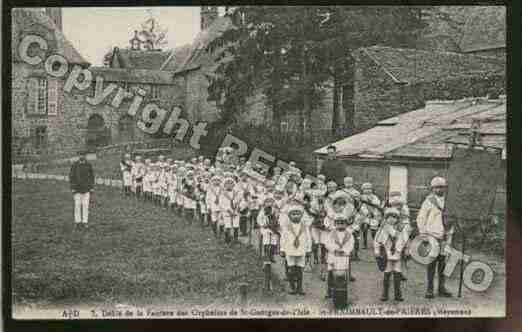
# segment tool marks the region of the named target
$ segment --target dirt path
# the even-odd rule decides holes
[[[369,249],[360,249],[360,260],[352,262],[352,274],[357,280],[349,284],[349,301],[352,306],[363,307],[380,306],[384,304],[389,308],[404,308],[413,306],[431,308],[431,313],[442,308],[448,309],[465,308],[473,310],[473,314],[486,313],[498,315],[504,311],[505,287],[505,265],[496,259],[482,255],[475,255],[475,258],[487,263],[494,269],[496,274],[491,286],[487,291],[480,293],[475,292],[464,287],[461,298],[457,297],[458,288],[459,266],[455,269],[452,275],[446,283],[449,291],[453,293],[453,298],[442,298],[436,297],[431,300],[424,298],[426,287],[426,267],[412,261],[408,261],[408,268],[405,272],[408,280],[402,283],[404,302],[399,303],[393,300],[393,284],[390,288],[390,300],[385,303],[380,301],[383,274],[379,272],[373,254],[373,250]],[[279,286],[274,288],[273,293],[282,293],[282,303],[277,303],[289,308],[306,307],[316,312],[325,313],[333,308],[331,301],[324,299],[326,292],[326,282],[320,279],[320,269],[318,265],[314,265],[312,269],[306,266],[304,275],[303,286],[306,296],[288,295],[288,283],[284,280],[284,268],[282,258],[277,255],[276,259],[277,263],[272,264],[272,271]],[[258,249],[257,237],[257,233],[252,237],[254,248]],[[247,239],[241,238],[242,243],[247,243]]]
[[[504,311],[505,303],[505,268],[504,263],[485,255],[476,254],[471,257],[488,263],[495,270],[496,274],[490,289],[482,293],[477,293],[464,288],[462,298],[456,298],[458,286],[458,266],[447,283],[447,288],[454,294],[454,298],[437,298],[430,300],[424,299],[426,272],[425,267],[410,261],[407,273],[408,281],[403,286],[403,296],[406,300],[399,305],[393,301],[386,303],[385,307],[394,309],[412,307],[412,305],[436,309],[441,308],[473,308],[473,315],[490,315],[494,313],[498,315]],[[284,279],[284,266],[281,258],[276,255],[276,263],[272,264],[273,280],[273,291],[266,293],[255,291],[248,295],[248,299],[244,306],[248,308],[266,307],[274,309],[289,309],[304,308],[311,311],[309,315],[316,315],[328,312],[333,308],[329,300],[324,299],[326,288],[326,283],[320,279],[319,266],[314,266],[312,270],[305,269],[303,286],[306,296],[292,295],[288,294],[288,284]],[[351,308],[364,307],[382,307],[383,303],[379,301],[382,288],[382,274],[378,270],[371,249],[362,249],[360,253],[361,260],[352,263],[352,274],[357,280],[349,285],[349,300]],[[171,213],[164,211],[160,213],[152,213],[158,221],[153,224],[159,231],[164,232],[168,224],[167,219],[172,218]],[[209,306],[213,304],[220,306],[222,301],[234,305],[239,297],[239,288],[230,299],[218,298],[212,299],[218,302],[207,302]],[[209,244],[217,240],[213,237],[210,227],[202,227],[198,225],[186,226],[191,227],[194,231],[207,233]],[[156,208],[150,204],[142,202],[135,202],[139,211],[151,211]],[[257,254],[254,260],[247,263],[253,269],[262,269],[262,260]],[[253,231],[251,241],[251,250],[258,250],[258,232]],[[248,237],[239,237],[243,247],[248,245]],[[110,220],[105,226],[115,227],[115,220]],[[134,222],[141,223],[141,217],[134,216]],[[116,193],[112,188],[103,188],[109,193]],[[159,215],[165,215],[165,221],[158,220]],[[101,205],[94,213],[102,213]],[[123,199],[114,197],[118,202]],[[157,233],[150,229],[151,234]],[[157,305],[167,305],[166,302]],[[70,218],[69,214],[63,218]],[[390,296],[394,290],[390,289]],[[226,245],[222,243],[219,248]]]

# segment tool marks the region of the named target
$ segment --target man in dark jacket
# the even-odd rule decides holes
[[[73,194],[74,202],[74,215],[76,227],[84,226],[86,229],[88,226],[88,213],[90,194],[93,190],[94,186],[94,175],[92,166],[86,159],[86,152],[84,151],[79,152],[79,157],[78,161],[74,162],[71,168],[69,176],[71,190]]]
[[[320,173],[325,175],[327,181],[332,181],[336,182],[338,186],[342,186],[344,183],[344,178],[346,175],[346,165],[340,160],[336,159],[336,146],[330,145],[327,149],[328,154],[328,158],[324,162],[321,168]]]

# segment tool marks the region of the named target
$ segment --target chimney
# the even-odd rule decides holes
[[[62,9],[59,7],[46,7],[45,10],[46,14],[51,18],[57,27],[60,31],[63,31],[62,20]]]
[[[208,28],[214,21],[218,16],[218,7],[216,6],[201,6],[200,13],[200,27],[201,31],[202,31]]]

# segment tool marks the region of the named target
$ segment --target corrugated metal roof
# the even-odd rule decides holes
[[[381,124],[362,133],[348,137],[332,144],[337,148],[338,157],[361,157],[365,155],[375,155],[387,158],[447,158],[451,156],[448,144],[453,140],[466,143],[468,139],[467,132],[471,124],[472,119],[479,117],[483,122],[480,129],[483,146],[499,147],[505,146],[506,134],[506,107],[505,100],[487,100],[482,98],[453,101],[428,102],[426,108],[402,114],[381,122]],[[315,151],[316,154],[325,154],[328,145]]]
[[[427,144],[417,143],[419,144],[406,145],[392,151],[387,157],[393,157],[416,158],[424,158],[427,156],[438,159],[446,159],[451,157],[452,149],[450,145],[444,144]]]

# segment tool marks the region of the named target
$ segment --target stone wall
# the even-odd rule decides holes
[[[35,141],[33,136],[35,128],[39,126],[45,126],[47,129],[47,148],[45,152],[50,154],[68,152],[78,149],[84,142],[71,118],[74,119],[77,113],[81,113],[83,109],[82,103],[77,95],[63,94],[64,79],[55,79],[47,75],[43,69],[39,66],[34,66],[19,62],[14,62],[12,69],[12,109],[11,107],[13,147],[16,153],[21,145],[25,146],[24,150],[28,151],[34,148]],[[29,95],[28,86],[28,80],[33,77],[48,79],[48,85],[50,80],[56,80],[58,96],[56,115],[36,115],[28,114],[27,109]]]
[[[483,74],[460,76],[449,76],[443,80],[433,81],[421,81],[411,84],[402,84],[394,82],[379,66],[366,57],[359,57],[356,64],[354,91],[354,117],[355,133],[366,130],[376,125],[379,121],[407,112],[424,107],[425,101],[438,99],[453,100],[469,97],[489,96],[494,97],[505,93],[505,75],[501,73],[497,74]]]
[[[268,104],[267,97],[263,94],[261,89],[258,89],[254,95],[248,98],[246,104],[244,113],[240,117],[239,122],[246,125],[264,126],[273,126],[273,114],[272,109]],[[323,95],[317,106],[312,110],[311,119],[312,117],[311,130],[322,130],[331,128],[332,123],[333,105],[333,82],[329,81],[324,83],[322,88]],[[289,132],[299,132],[299,110],[290,110],[286,115],[281,118],[281,122],[286,122],[286,127]],[[344,122],[343,111],[340,111],[342,124]]]
[[[145,105],[152,102],[156,103],[159,107],[167,110],[168,114],[171,112],[174,106],[179,106],[184,107],[184,100],[185,94],[184,87],[184,83],[182,79],[178,79],[172,84],[157,84],[158,94],[157,99],[153,99],[151,95],[152,84],[132,83],[127,85],[129,91],[135,91],[138,87],[146,91],[146,95],[136,116],[132,120],[134,137],[130,139],[127,134],[120,132],[120,120],[124,117],[126,117],[132,100],[126,98],[118,108],[113,108],[110,104],[116,92],[114,92],[106,99],[104,103],[94,106],[91,105],[85,101],[85,97],[94,95],[94,82],[87,94],[82,94],[82,100],[85,107],[85,112],[76,121],[85,125],[89,117],[93,114],[100,114],[104,119],[105,123],[110,130],[112,144],[121,143],[131,140],[150,140],[155,139],[141,130],[137,127],[137,121],[140,117],[141,111]],[[112,82],[120,86],[124,84],[121,82]]]
[[[199,70],[190,71],[184,74],[183,76],[185,87],[185,99],[184,103],[185,109],[184,111],[187,119],[193,124],[200,121],[213,122],[218,119],[218,111],[215,102],[207,100],[208,96],[208,90],[209,82],[205,75],[206,71],[202,69],[197,69]]]
[[[94,106],[87,103],[86,98],[94,95],[94,81],[89,88],[81,92],[75,88],[69,93],[64,92],[63,87],[66,80],[57,78],[58,94],[57,115],[29,115],[26,110],[29,93],[27,83],[30,77],[45,78],[49,81],[54,79],[45,72],[41,66],[33,66],[20,62],[14,62],[12,69],[12,125],[13,147],[16,152],[24,153],[18,147],[25,144],[27,152],[35,141],[31,136],[37,126],[47,126],[47,146],[46,153],[57,153],[72,152],[85,147],[87,132],[87,125],[89,117],[96,113],[102,116],[105,125],[110,132],[109,144],[119,143],[129,140],[129,137],[122,135],[119,130],[120,118],[126,114],[132,100],[126,99],[117,109],[109,105],[116,93],[116,89],[101,104]],[[185,97],[184,80],[180,77],[172,85],[168,84],[159,85],[159,95],[157,101],[157,105],[170,112],[175,105],[185,106]],[[132,120],[134,136],[132,140],[143,140],[154,139],[138,128],[136,118]],[[151,85],[139,84],[139,86],[147,91],[148,95],[142,104],[142,107],[147,103],[152,101],[150,94]],[[131,91],[136,88],[137,84],[129,84],[128,87]],[[106,78],[104,86],[112,82]],[[121,87],[123,82],[113,82]],[[64,78],[68,77],[67,73]]]
[[[395,115],[401,113],[400,104],[400,87],[378,66],[370,59],[366,57],[359,57],[356,63],[354,74],[354,101],[353,126],[354,134],[365,130],[371,127],[381,120]]]

